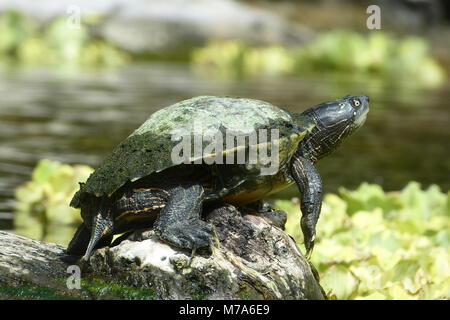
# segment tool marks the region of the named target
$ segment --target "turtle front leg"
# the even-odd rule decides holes
[[[202,186],[198,184],[192,184],[190,185],[181,185],[171,188],[169,191],[171,195],[166,205],[161,211],[154,225],[155,233],[162,239],[176,246],[193,250],[201,247],[205,247],[209,245],[213,234],[213,229],[211,225],[200,219],[204,195],[204,191]]]
[[[301,209],[302,213],[301,224],[301,228],[303,233],[306,250],[306,256],[309,258],[313,250],[316,233],[315,228],[320,214],[322,202],[322,184],[320,176],[312,161],[304,157],[297,155],[293,155],[291,162],[291,167],[290,172],[298,187],[301,193]]]

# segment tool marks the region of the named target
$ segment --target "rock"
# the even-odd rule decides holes
[[[306,27],[290,24],[278,16],[268,11],[251,7],[233,0],[120,0],[102,1],[80,0],[42,0],[38,2],[31,0],[5,0],[0,3],[0,10],[12,8],[45,22],[58,15],[69,15],[68,9],[76,5],[82,14],[96,13],[105,19],[93,31],[97,35],[127,51],[141,54],[148,53],[162,53],[170,51],[180,50],[203,44],[212,40],[240,40],[255,44],[282,44],[286,45],[302,43],[312,38],[312,31]]]
[[[242,215],[235,207],[227,205],[213,210],[205,219],[215,226],[216,238],[211,248],[200,249],[194,254],[187,250],[175,248],[159,240],[151,230],[135,232],[117,245],[97,250],[81,275],[82,282],[79,290],[68,289],[65,282],[69,276],[67,269],[74,261],[65,254],[65,250],[62,246],[29,239],[5,232],[0,232],[0,297],[16,298],[15,294],[26,292],[25,298],[42,298],[43,292],[46,298],[53,297],[92,299],[119,298],[131,299],[135,298],[170,299],[324,299],[325,295],[318,282],[317,273],[314,268],[303,256],[292,239],[278,227],[273,226],[269,218],[250,215]]]

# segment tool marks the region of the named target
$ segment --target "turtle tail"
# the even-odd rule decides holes
[[[89,242],[86,251],[84,255],[81,259],[82,263],[88,262],[91,256],[94,249],[102,242],[108,242],[108,244],[111,242],[113,233],[113,220],[111,216],[108,211],[103,214],[102,210],[95,216],[94,216],[91,230],[91,234]]]

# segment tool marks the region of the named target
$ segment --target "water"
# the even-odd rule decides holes
[[[433,183],[448,191],[450,185],[450,139],[449,83],[439,90],[427,90],[410,87],[397,87],[378,79],[320,74],[291,77],[262,77],[244,80],[218,80],[195,74],[185,64],[157,64],[131,65],[117,72],[88,72],[73,74],[44,70],[18,70],[11,72],[4,72],[0,78],[0,229],[12,229],[13,194],[16,187],[29,179],[31,171],[39,159],[46,158],[74,164],[79,163],[97,166],[116,144],[126,137],[152,113],[160,108],[196,95],[223,95],[254,98],[267,101],[291,111],[300,112],[318,103],[339,98],[347,94],[366,94],[370,96],[371,108],[367,122],[363,128],[342,145],[338,152],[321,161],[318,166],[322,175],[326,192],[336,191],[339,186],[354,188],[364,181],[381,184],[386,190],[398,190],[411,180],[420,181],[425,187]],[[283,195],[297,194],[294,188]]]

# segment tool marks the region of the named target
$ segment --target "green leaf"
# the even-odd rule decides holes
[[[400,283],[391,283],[393,284],[389,284],[389,285],[386,291],[387,291],[390,297],[394,300],[409,300],[418,299],[418,296],[415,296],[407,291]]]
[[[391,281],[400,281],[404,279],[405,278],[414,278],[415,275],[420,266],[416,261],[410,260],[404,260],[397,263],[394,268],[393,273],[391,277]]]
[[[335,265],[330,267],[320,280],[325,290],[331,290],[332,293],[335,294],[338,299],[347,299],[351,297],[357,290],[358,285],[358,281],[351,273],[346,267],[339,265]]]
[[[44,197],[44,193],[42,187],[39,185],[30,181],[23,185],[17,188],[15,192],[15,196],[18,203],[25,203],[30,204],[41,201]]]
[[[45,234],[45,240],[52,239],[60,239],[71,240],[56,234],[59,230],[65,226],[72,226],[81,222],[80,211],[70,207],[69,204],[75,192],[79,187],[78,182],[86,180],[89,175],[93,171],[92,168],[85,166],[71,166],[54,161],[48,160],[41,160],[36,167],[32,174],[32,180],[21,186],[16,189],[15,195],[17,202],[15,213],[14,222],[18,233],[30,237],[39,239]],[[59,226],[53,229],[52,226]],[[42,233],[47,230],[47,234]]]
[[[32,174],[32,180],[37,183],[43,185],[49,182],[50,177],[58,170],[60,166],[59,162],[52,161],[45,159],[40,161],[39,161],[37,165]]]
[[[359,263],[351,265],[349,269],[352,273],[355,276],[359,279],[360,283],[358,290],[359,295],[364,292],[372,292],[375,290],[382,289],[383,285],[383,277],[384,271],[378,266],[367,261],[364,261]]]
[[[435,244],[442,247],[447,248],[450,246],[450,228],[446,227],[448,228],[438,231],[432,238]]]

